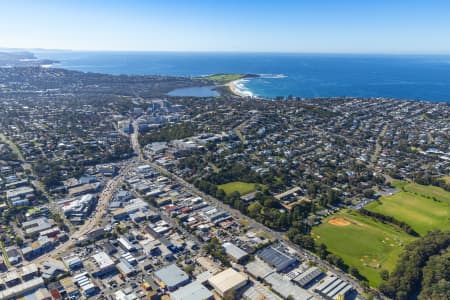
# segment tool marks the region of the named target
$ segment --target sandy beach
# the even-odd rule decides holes
[[[232,81],[226,84],[226,85],[234,95],[242,97],[254,97],[253,93],[251,91],[243,90],[243,84],[245,79],[241,79],[233,81]]]

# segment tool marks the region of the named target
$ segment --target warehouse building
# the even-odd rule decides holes
[[[349,283],[344,281],[337,277],[333,276],[326,278],[320,285],[318,285],[314,290],[326,299],[334,299],[336,298],[340,295],[345,297],[345,296],[353,290],[353,288]]]
[[[93,272],[93,276],[100,277],[107,274],[112,272],[115,271],[115,265],[113,260],[104,252],[100,252],[92,256],[96,265],[97,269]]]
[[[33,279],[14,286],[6,289],[2,291],[0,291],[0,299],[11,299],[18,298],[26,294],[31,291],[38,289],[42,287],[45,287],[44,281],[42,278],[38,277]]]
[[[319,268],[315,267],[311,267],[303,273],[294,278],[293,281],[299,285],[299,286],[304,287],[308,285],[318,278],[319,278],[324,274]]]
[[[180,288],[176,291],[170,294],[172,300],[208,300],[213,299],[213,294],[204,286],[198,281],[197,280],[185,286]]]
[[[223,298],[230,293],[238,290],[246,286],[248,282],[248,278],[243,274],[237,271],[232,268],[229,268],[215,275],[208,279],[208,283],[212,286],[219,296]]]
[[[248,253],[243,250],[235,245],[229,242],[226,242],[222,244],[222,246],[226,253],[234,262],[241,263],[245,261],[248,257]]]
[[[174,291],[180,287],[186,285],[190,280],[189,276],[182,270],[174,264],[165,267],[155,272],[154,271],[154,276],[156,280],[157,280],[161,287],[167,287],[169,291]]]
[[[298,262],[296,258],[289,254],[284,251],[282,245],[276,246],[269,246],[261,250],[257,255],[261,259],[272,267],[276,269],[277,272],[282,272],[293,266]]]
[[[78,256],[74,255],[69,256],[65,257],[62,259],[66,266],[72,271],[76,270],[83,267],[82,261],[81,260]]]

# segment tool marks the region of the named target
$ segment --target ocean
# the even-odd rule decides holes
[[[245,93],[262,97],[272,98],[291,95],[304,98],[346,96],[363,97],[385,97],[412,100],[420,100],[450,103],[450,56],[424,55],[359,55],[327,54],[286,54],[264,53],[189,53],[167,52],[94,52],[72,51],[33,51],[39,58],[58,60],[57,67],[88,72],[97,72],[110,74],[192,76],[200,76],[221,73],[243,73],[262,74],[263,77],[241,81],[238,87]]]

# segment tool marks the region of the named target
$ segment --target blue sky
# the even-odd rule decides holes
[[[311,52],[354,53],[450,53],[450,1],[421,0],[322,0],[298,1],[279,0],[275,1],[257,0],[195,0],[187,1],[174,0],[148,1],[126,0],[80,0],[76,1],[64,0],[0,0],[0,47],[68,49],[85,50],[187,51],[237,51],[260,52]]]

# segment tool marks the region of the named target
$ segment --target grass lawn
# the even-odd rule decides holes
[[[214,81],[218,83],[227,83],[233,81],[238,80],[244,77],[246,75],[240,74],[217,74],[208,76],[202,77],[199,78],[201,79],[206,79]]]
[[[322,224],[312,230],[311,234],[317,243],[323,243],[327,245],[329,251],[341,257],[350,266],[356,267],[360,272],[364,276],[369,280],[370,285],[377,287],[382,281],[378,273],[383,269],[390,271],[394,270],[398,257],[403,249],[403,245],[413,240],[414,238],[397,228],[388,224],[384,224],[373,219],[362,215],[354,211],[348,210],[344,210],[325,219]],[[347,225],[334,225],[327,222],[336,218],[340,218],[346,221]]]
[[[258,184],[254,183],[249,183],[245,182],[235,181],[236,182],[231,182],[224,184],[218,186],[218,189],[223,189],[226,194],[228,195],[236,191],[243,195],[250,193],[254,191],[255,191],[258,186]]]
[[[367,205],[365,209],[391,216],[408,224],[416,231],[422,235],[431,230],[440,229],[445,230],[450,229],[450,193],[438,187],[421,185],[414,183],[409,183],[404,185],[402,190],[393,195],[380,198],[380,201],[373,202]]]

